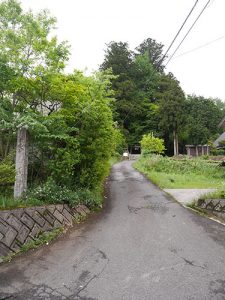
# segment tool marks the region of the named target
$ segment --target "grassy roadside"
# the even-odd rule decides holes
[[[134,167],[141,172],[147,176],[150,180],[161,188],[169,188],[173,189],[178,188],[197,188],[201,189],[206,188],[217,188],[222,189],[225,184],[225,170],[221,167],[206,160],[200,158],[191,160],[187,158],[183,160],[177,160],[173,158],[164,157],[157,155],[153,155],[151,156],[141,156],[139,160],[135,162]]]

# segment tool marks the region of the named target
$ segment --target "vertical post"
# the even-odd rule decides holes
[[[198,146],[196,146],[196,156],[198,156]]]
[[[178,138],[178,134],[176,131],[176,151],[177,155],[179,155],[179,151]]]
[[[174,156],[177,156],[177,146],[176,137],[176,133],[174,129],[173,133],[174,141]]]
[[[189,157],[190,155],[190,148],[186,146],[187,154]]]
[[[16,175],[14,189],[14,198],[16,199],[21,197],[23,193],[25,193],[27,189],[27,185],[28,165],[28,133],[27,129],[23,127],[23,128],[18,129],[17,135],[16,156]]]

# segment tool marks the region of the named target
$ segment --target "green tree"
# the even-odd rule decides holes
[[[183,128],[185,121],[185,96],[179,84],[179,83],[171,73],[167,75],[162,75],[158,88],[157,99],[158,97],[159,111],[159,124],[162,131],[168,136],[172,134],[173,135],[174,149],[174,155],[179,155],[178,142],[178,137]]]
[[[71,178],[69,175],[67,180],[74,184],[93,188],[101,183],[109,168],[108,162],[110,158],[114,153],[117,145],[120,139],[120,135],[113,120],[111,105],[113,98],[113,94],[111,88],[111,75],[107,73],[97,73],[90,77],[86,77],[80,72],[76,72],[67,78],[67,82],[64,87],[68,93],[62,102],[62,106],[60,110],[52,114],[52,117],[60,117],[66,124],[70,131],[69,135],[75,141],[78,148],[77,157],[76,161],[70,161],[74,158],[73,151],[71,147],[72,152],[68,156],[71,166]],[[56,158],[56,165],[53,160],[53,167],[59,168],[58,174],[55,174],[56,180],[60,181],[64,166],[60,167],[61,162],[66,155],[61,156]],[[68,155],[68,149],[66,151]]]
[[[149,38],[145,40],[136,48],[137,54],[138,55],[142,55],[147,54],[149,61],[153,66],[155,69],[156,70],[162,73],[164,68],[163,63],[164,59],[163,50],[164,45],[160,43],[159,44],[156,40]]]
[[[157,86],[157,81],[158,73],[155,69],[146,51],[142,52],[140,47],[140,52],[136,53],[136,55],[130,50],[127,43],[118,42],[120,43],[113,42],[108,45],[104,61],[101,67],[103,69],[111,68],[113,73],[116,77],[112,80],[112,86],[115,92],[115,96],[116,100],[115,105],[115,111],[114,118],[122,128],[128,143],[133,144],[138,142],[143,134],[152,131],[157,131],[157,104],[152,105],[155,101],[154,92]]]
[[[224,115],[224,107],[222,103],[217,100],[204,98],[204,97],[193,95],[189,95],[186,100],[185,108],[187,115],[187,123],[186,128],[188,139],[188,144],[203,144],[207,143],[209,139],[214,140],[215,136],[220,132],[218,125]]]
[[[18,121],[19,117],[24,119],[24,115],[29,114],[30,110],[38,111],[42,100],[36,97],[34,87],[36,81],[50,73],[57,73],[64,69],[64,63],[68,58],[69,51],[66,43],[58,43],[56,37],[49,37],[57,21],[49,15],[47,11],[43,11],[36,15],[31,12],[24,13],[19,3],[15,0],[1,1],[0,8],[0,25],[1,29],[0,40],[0,61],[3,65],[3,74],[2,97],[8,97],[12,104],[12,108],[17,120],[17,126],[18,130],[17,135],[16,180],[15,187],[15,197],[20,197],[22,193],[26,190],[27,183],[28,145],[28,138],[29,124],[23,124]]]

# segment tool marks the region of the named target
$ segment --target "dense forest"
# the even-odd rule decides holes
[[[179,142],[179,148],[175,154],[181,153],[185,153],[185,144],[205,144],[215,139],[219,133],[218,125],[225,113],[225,103],[219,99],[205,98],[201,96],[191,95],[186,96],[178,81],[172,73],[166,74],[164,66],[163,45],[152,39],[148,38],[133,51],[129,49],[128,43],[124,42],[112,42],[108,44],[105,53],[105,58],[99,70],[105,70],[110,69],[115,77],[112,81],[112,86],[115,92],[115,97],[114,118],[118,123],[125,137],[128,144],[132,144],[139,143],[143,135],[151,132],[165,140],[166,147],[168,155],[174,155],[174,138],[177,145]]]
[[[12,187],[15,183],[14,197],[32,199],[35,203],[44,201],[77,203],[82,198],[88,206],[96,205],[96,194],[109,170],[109,160],[128,145],[138,144],[144,134],[152,133],[157,137],[164,138],[167,155],[173,155],[175,140],[176,148],[175,154],[183,153],[185,144],[204,144],[215,138],[219,134],[218,124],[225,113],[225,105],[220,99],[208,99],[193,95],[186,96],[177,79],[171,73],[167,74],[164,67],[163,45],[149,37],[132,52],[127,42],[112,42],[107,45],[104,59],[98,72],[88,76],[77,70],[69,74],[65,73],[65,67],[70,55],[70,46],[65,42],[59,43],[53,33],[57,21],[45,10],[36,15],[31,12],[24,12],[17,0],[7,0],[0,3],[0,24],[1,28],[0,39],[0,98],[0,187],[3,194],[12,197]]]

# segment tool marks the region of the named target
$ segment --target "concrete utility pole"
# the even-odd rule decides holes
[[[14,198],[17,199],[21,197],[23,193],[25,193],[27,189],[27,185],[28,165],[28,133],[27,129],[23,127],[19,129],[17,135],[16,156],[16,176],[14,188]]]
[[[174,156],[180,155],[179,154],[178,139],[178,135],[176,131],[174,129],[173,133],[174,141]]]

